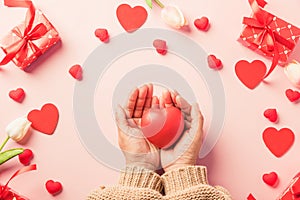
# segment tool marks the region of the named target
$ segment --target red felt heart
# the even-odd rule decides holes
[[[181,135],[184,128],[184,120],[183,116],[181,112],[178,108],[174,107],[170,107],[162,109],[154,108],[150,109],[143,114],[141,122],[142,131],[146,138],[157,147],[166,149],[173,145]]]
[[[22,152],[24,153],[19,154],[19,157],[18,155],[20,163],[22,163],[24,165],[29,165],[31,160],[32,160],[33,156],[33,152],[29,149],[26,149]]]
[[[31,127],[43,133],[51,135],[53,134],[56,128],[58,122],[59,114],[58,110],[55,105],[49,103],[44,105],[41,110],[34,110],[30,111],[27,117],[30,122],[32,122]]]
[[[95,30],[95,36],[98,38],[103,42],[107,42],[109,39],[109,35],[107,29],[106,29],[99,28]]]
[[[268,121],[275,122],[276,122],[278,118],[278,115],[276,109],[268,109],[264,111],[264,116],[268,119],[270,120]]]
[[[117,13],[117,17],[122,27],[128,32],[133,32],[139,28],[144,24],[146,20],[148,15],[147,12],[145,8],[141,6],[137,6],[133,8],[130,5],[126,4],[122,4],[117,8],[116,15]]]
[[[222,61],[219,59],[214,55],[209,55],[207,58],[208,64],[211,69],[213,69],[217,70],[222,69],[223,65],[222,66]]]
[[[83,71],[81,66],[77,64],[75,65],[74,65],[69,69],[69,73],[70,73],[72,77],[78,80],[82,80],[82,75]]]
[[[167,46],[166,41],[158,39],[157,39],[153,41],[153,45],[156,49],[156,50],[159,54],[164,55],[167,53]]]
[[[273,154],[277,157],[280,157],[286,153],[290,148],[294,142],[294,134],[290,129],[286,128],[284,128],[280,130],[279,131],[272,127],[268,127],[270,128],[265,129],[263,133],[263,140],[268,149],[270,150],[272,154]]]
[[[24,99],[25,97],[25,93],[23,89],[22,88],[18,88],[18,89],[10,91],[9,93],[9,97],[15,101],[21,103]]]
[[[205,31],[207,31],[208,30],[210,25],[209,23],[209,19],[206,17],[201,17],[200,19],[196,19],[194,22],[195,27],[200,30]]]
[[[62,184],[60,182],[56,181],[56,182],[52,180],[48,180],[45,185],[47,190],[50,194],[55,195],[59,194],[62,190]]]
[[[259,60],[255,60],[251,63],[248,63],[250,62],[244,60],[240,60],[240,61],[236,63],[235,68],[236,75],[243,84],[250,89],[254,89],[255,87],[259,85],[259,83],[263,80],[266,73],[266,66],[263,62]]]
[[[250,193],[247,198],[247,200],[256,200],[256,198]]]
[[[274,186],[278,179],[278,176],[276,172],[270,172],[272,173],[264,174],[262,178],[263,180],[267,185]]]
[[[285,93],[286,93],[286,95],[289,100],[289,101],[294,102],[295,102],[300,99],[300,93],[298,91],[294,91],[291,89],[287,89]]]

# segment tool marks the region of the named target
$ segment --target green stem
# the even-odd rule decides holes
[[[162,8],[164,8],[164,4],[161,2],[159,1],[161,0],[154,0],[158,5],[159,6]]]
[[[5,140],[1,145],[0,148],[0,152],[1,152],[3,148],[6,144],[10,138],[8,135]]]

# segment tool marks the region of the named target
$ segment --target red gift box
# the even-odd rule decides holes
[[[6,55],[4,59],[0,63],[0,65],[4,65],[11,61],[12,61],[19,67],[24,70],[36,60],[39,56],[43,54],[59,41],[60,39],[58,32],[41,11],[35,8],[30,0],[23,0],[19,1],[13,0],[6,0],[4,5],[11,7],[24,7],[28,8],[25,21],[11,30],[5,37],[0,40],[0,46]]]
[[[267,3],[263,0],[248,0],[250,4],[253,11],[252,17],[248,18],[246,16],[243,21],[245,26],[240,36],[239,41],[244,45],[248,47],[252,50],[273,60],[272,65],[269,71],[266,76],[268,76],[277,64],[283,65],[287,63],[289,57],[295,48],[295,47],[299,40],[300,34],[300,29],[293,25],[262,9]]]
[[[289,185],[280,196],[278,199],[279,200],[300,200],[300,173],[298,173],[292,180]]]

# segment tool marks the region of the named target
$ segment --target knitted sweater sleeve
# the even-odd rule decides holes
[[[179,168],[166,173],[162,176],[162,180],[166,196],[165,194],[164,199],[167,200],[186,200],[190,199],[205,200],[230,200],[232,199],[228,191],[224,188],[219,186],[213,187],[208,184],[207,176],[206,167],[202,166],[190,166],[192,167]]]
[[[162,198],[161,192],[162,188],[162,184],[160,176],[154,172],[143,168],[133,167],[126,167],[125,171],[121,172],[120,180],[118,185],[110,187],[102,187],[96,190],[89,194],[86,200],[145,200],[161,200]]]

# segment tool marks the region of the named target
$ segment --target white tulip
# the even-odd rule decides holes
[[[26,135],[31,125],[31,123],[32,122],[28,121],[27,117],[21,117],[16,119],[9,124],[7,126],[5,130],[6,134],[12,139],[17,142],[21,141]]]
[[[294,61],[290,63],[284,68],[284,71],[286,75],[293,85],[299,88],[300,88],[300,63],[296,62],[298,61]]]
[[[188,25],[187,21],[182,12],[177,6],[173,6],[170,5],[163,7],[161,12],[161,16],[164,22],[170,26],[174,28],[179,29],[186,25]]]

